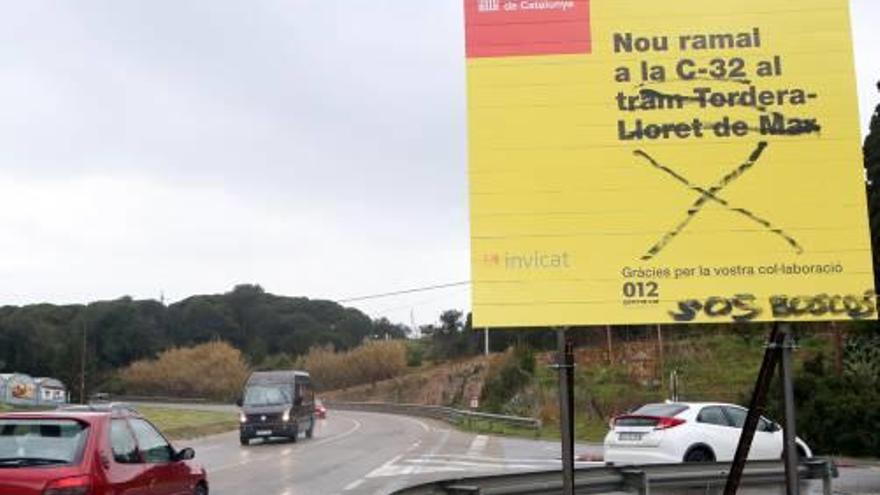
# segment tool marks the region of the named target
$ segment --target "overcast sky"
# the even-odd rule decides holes
[[[460,0],[104,1],[49,2],[29,0],[0,2],[0,304],[83,302],[126,295],[175,301],[193,294],[226,292],[238,283],[258,283],[272,293],[334,299],[470,279],[466,176],[463,23]],[[873,85],[880,75],[880,1],[852,0],[860,100],[864,127],[879,98]],[[468,287],[354,304],[370,314],[409,323],[412,310],[419,325],[435,320],[442,308],[469,309]]]

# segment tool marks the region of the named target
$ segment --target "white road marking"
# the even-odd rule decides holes
[[[467,456],[478,456],[485,451],[489,441],[489,437],[485,435],[477,435],[473,440],[467,452]]]
[[[539,463],[548,464],[559,464],[563,461],[559,459],[535,458],[530,459],[528,458],[496,457],[492,457],[455,454],[445,454],[433,455],[428,454],[421,456],[424,459],[452,459],[494,462],[511,462],[521,464],[535,464]],[[575,464],[591,465],[596,464],[604,465],[604,462],[594,461],[575,461]]]
[[[426,432],[430,432],[431,428],[424,422],[418,419],[404,416],[403,418],[416,423]]]
[[[343,490],[346,491],[350,491],[355,489],[359,487],[365,480],[363,479],[359,479],[345,486]]]
[[[247,450],[241,450],[240,455],[245,458],[238,463],[234,463],[212,468],[210,471],[214,473],[245,466],[253,462],[278,457],[274,454],[270,454],[257,456],[253,455],[251,451]],[[362,427],[362,423],[352,418],[348,418],[342,417],[346,420],[355,423],[353,427],[340,434],[329,437],[325,439],[305,444],[310,446],[315,447],[340,440],[354,433]],[[292,452],[292,449],[288,449],[281,454],[286,455]]]
[[[476,456],[446,455],[429,455],[412,458],[405,458],[401,454],[366,475],[367,479],[386,477],[410,476],[431,473],[472,472],[488,471],[493,472],[511,470],[545,470],[559,465],[560,461],[556,459],[522,459],[488,458]],[[582,466],[591,465],[603,465],[599,462],[592,462],[588,463],[577,463]]]

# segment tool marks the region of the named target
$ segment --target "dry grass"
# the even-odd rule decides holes
[[[313,348],[300,361],[298,366],[310,372],[312,378],[322,390],[330,390],[389,379],[400,375],[407,370],[406,345],[401,341],[369,341],[347,352],[335,352],[330,346]]]
[[[144,360],[133,363],[119,373],[127,394],[206,398],[224,401],[234,400],[240,393],[241,387],[249,374],[249,370],[239,350],[224,342],[213,342],[188,348],[174,348],[161,353],[156,360]]]

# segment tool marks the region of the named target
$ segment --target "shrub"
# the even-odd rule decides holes
[[[369,341],[349,351],[335,353],[331,346],[313,347],[299,362],[299,367],[309,371],[317,387],[323,390],[337,389],[394,378],[404,372],[407,366],[407,347],[401,340],[391,340],[389,341]]]
[[[135,362],[120,371],[119,375],[126,393],[138,395],[150,395],[180,397],[194,397],[225,401],[232,400],[240,394],[242,385],[247,378],[249,370],[239,350],[224,342],[217,341],[186,348],[173,348],[163,352],[154,360],[143,360]]]
[[[407,355],[406,353],[407,365],[409,367],[420,367],[423,361],[425,352],[425,347],[424,343],[418,340],[410,340],[406,342],[406,347]]]
[[[531,382],[535,368],[535,356],[532,350],[526,346],[518,346],[510,349],[502,355],[492,360],[482,392],[482,402],[487,410],[498,413],[503,413],[513,398]]]
[[[797,408],[796,416],[798,433],[813,449],[817,454],[829,455],[876,456],[880,449],[880,435],[875,427],[880,423],[880,393],[872,376],[846,373],[842,376],[836,376],[826,363],[823,354],[805,363],[803,370],[795,379],[795,400]],[[782,405],[777,393],[771,397],[771,414],[777,419],[782,420]],[[775,385],[771,390],[778,390]]]

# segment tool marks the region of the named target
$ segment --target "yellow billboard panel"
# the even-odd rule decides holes
[[[847,0],[740,0],[735,2],[624,0],[465,0],[474,325],[490,327],[637,323],[863,319],[876,317]]]

